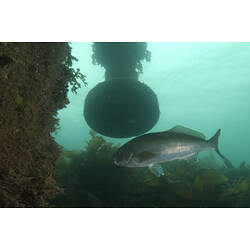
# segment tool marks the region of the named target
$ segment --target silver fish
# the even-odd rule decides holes
[[[165,174],[163,170],[158,164],[171,161],[178,159],[187,159],[195,155],[199,152],[211,149],[215,150],[223,160],[225,157],[219,152],[218,145],[218,138],[221,132],[220,128],[209,140],[206,140],[204,135],[197,131],[181,126],[177,126],[167,131],[147,134],[135,138],[126,143],[118,149],[113,158],[114,164],[118,166],[133,167],[149,167],[152,172],[158,177]]]

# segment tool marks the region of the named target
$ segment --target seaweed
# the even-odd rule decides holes
[[[165,171],[165,176],[156,177],[146,168],[134,168],[118,167],[112,164],[112,156],[119,146],[105,141],[103,137],[98,135],[94,131],[90,131],[91,138],[88,142],[86,148],[80,152],[72,151],[64,149],[57,163],[55,178],[59,186],[64,189],[64,193],[58,196],[50,203],[57,207],[250,207],[250,167],[245,163],[243,168],[229,168],[226,166],[219,166],[211,154],[198,162],[179,160],[163,164],[162,165]]]
[[[109,68],[116,67],[117,61],[121,61],[125,65],[130,65],[140,73],[142,73],[143,69],[142,65],[140,61],[145,59],[148,63],[151,59],[151,53],[147,49],[147,43],[143,42],[95,42],[92,46],[93,51],[92,60],[93,64],[99,64],[105,68]]]
[[[143,42],[95,42],[92,46],[93,53],[92,56],[92,60],[93,64],[98,64],[105,68],[105,77],[106,81],[111,80],[117,78],[122,79],[120,78],[129,79],[138,79],[140,73],[143,73],[143,67],[141,61],[143,60],[150,61],[151,57],[151,53],[147,49],[147,43]]]
[[[75,93],[80,86],[81,81],[85,84],[85,76],[80,73],[79,69],[76,70],[72,68],[72,62],[77,59],[71,56],[71,48],[68,43],[16,43],[6,42],[0,44],[0,142],[0,207],[45,207],[49,205],[47,201],[61,191],[53,178],[53,174],[56,162],[60,153],[60,148],[51,136],[51,132],[55,131],[58,127],[57,111],[66,106],[69,102],[67,94],[71,85],[71,91]]]

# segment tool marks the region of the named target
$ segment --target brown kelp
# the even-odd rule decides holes
[[[112,157],[119,146],[105,141],[102,137],[91,131],[91,138],[88,142],[86,148],[80,152],[72,151],[64,149],[57,163],[55,178],[60,186],[64,189],[64,193],[57,196],[51,203],[57,207],[250,207],[250,166],[245,163],[239,168],[217,164],[212,153],[198,162],[182,160],[170,162],[162,165],[167,175],[156,178],[148,169],[136,168],[117,167],[112,164]]]
[[[72,68],[73,61],[77,59],[71,55],[71,48],[68,43],[39,43],[33,42],[18,43],[4,42],[0,44],[0,164],[0,207],[44,207],[48,205],[48,200],[60,190],[52,177],[56,161],[59,155],[59,148],[51,134],[58,126],[57,111],[65,106],[69,102],[67,95],[70,86],[74,93],[80,85],[81,80],[85,83],[85,76],[80,73],[80,71]]]

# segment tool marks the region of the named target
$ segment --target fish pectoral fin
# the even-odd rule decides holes
[[[156,176],[159,177],[162,175],[165,175],[163,168],[159,165],[154,165],[156,166],[149,166],[150,171]]]
[[[134,156],[137,162],[142,162],[153,158],[157,156],[158,155],[149,151],[144,151],[142,152],[141,152],[135,155]]]

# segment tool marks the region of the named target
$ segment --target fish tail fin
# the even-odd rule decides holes
[[[208,143],[210,143],[214,148],[214,149],[222,159],[226,159],[225,158],[219,151],[218,146],[218,140],[221,130],[220,128],[215,134],[215,135],[211,137],[208,141]]]

